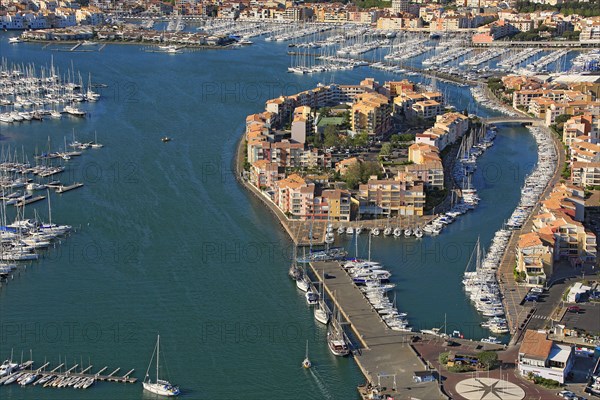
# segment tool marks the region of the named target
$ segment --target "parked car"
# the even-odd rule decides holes
[[[532,293],[541,294],[543,293],[543,289],[539,287],[533,287],[535,288],[531,288],[530,292]]]
[[[525,301],[530,301],[537,302],[539,300],[539,296],[536,294],[527,294],[525,297]]]
[[[569,306],[567,309],[568,312],[579,313],[581,310],[582,309],[578,306]]]
[[[564,399],[572,400],[577,399],[577,396],[573,392],[566,390],[564,390],[557,393],[558,396],[563,398]]]

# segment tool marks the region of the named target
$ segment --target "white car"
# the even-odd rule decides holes
[[[572,392],[567,390],[564,390],[559,392],[556,394],[564,399],[572,400],[577,399],[577,398],[576,394]]]

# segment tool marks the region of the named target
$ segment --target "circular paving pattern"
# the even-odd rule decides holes
[[[457,383],[455,389],[459,395],[468,400],[521,400],[525,397],[525,393],[523,389],[517,385],[508,381],[491,378],[470,378]]]

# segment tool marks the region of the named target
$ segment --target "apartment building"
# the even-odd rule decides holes
[[[353,132],[366,132],[369,136],[373,136],[377,137],[381,136],[391,128],[391,107],[387,96],[377,93],[365,93],[357,96],[357,102],[352,105],[352,115],[351,119]]]
[[[574,363],[574,355],[572,347],[555,343],[551,340],[547,339],[547,334],[543,331],[526,330],[518,355],[518,370],[522,376],[528,376],[530,373],[541,378],[556,380],[563,385]]]
[[[516,268],[518,272],[524,272],[526,277],[524,282],[529,285],[543,285],[546,281],[548,277],[552,276],[554,257],[553,259],[554,238],[551,236],[545,236],[541,235],[537,232],[530,232],[519,236],[519,240],[516,247],[517,259],[517,263]]]
[[[359,191],[360,211],[361,215],[390,217],[400,215],[423,215],[425,204],[424,184],[413,176],[406,177],[399,175],[392,179],[387,179],[379,180],[376,176],[372,176],[367,183],[359,185]]]

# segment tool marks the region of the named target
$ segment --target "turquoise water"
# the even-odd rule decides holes
[[[381,81],[398,77],[364,68],[315,76],[298,76],[285,73],[289,62],[284,44],[261,42],[240,50],[188,52],[174,56],[144,52],[136,45],[109,45],[102,52],[72,53],[51,51],[34,44],[7,45],[6,34],[0,34],[0,54],[11,62],[49,65],[51,58],[63,74],[73,65],[86,82],[89,71],[94,82],[107,84],[98,103],[82,106],[92,114],[85,120],[69,119],[1,127],[2,144],[30,155],[47,146],[49,136],[54,150],[71,138],[73,129],[79,140],[93,140],[94,131],[105,147],[68,162],[68,171],[59,178],[64,182],[85,181],[85,188],[52,197],[52,221],[76,226],[78,231],[0,289],[0,355],[6,359],[14,348],[16,358],[32,349],[35,361],[63,361],[123,370],[136,369],[134,376],[143,377],[159,331],[169,377],[181,387],[186,398],[239,399],[357,398],[355,387],[364,379],[352,360],[333,357],[326,348],[324,329],[316,323],[304,300],[287,276],[290,242],[270,213],[234,180],[230,166],[247,114],[262,110],[266,99],[316,86],[318,82],[354,83],[370,75]],[[475,183],[481,188],[482,205],[436,238],[425,238],[421,242],[387,239],[373,239],[373,256],[392,268],[397,285],[399,307],[408,312],[415,326],[437,326],[447,312],[448,322],[464,327],[480,321],[457,283],[478,234],[486,244],[517,203],[520,185],[535,161],[534,141],[522,128],[502,128],[495,146],[483,156]],[[2,399],[130,399],[145,398],[141,386],[104,383],[87,391],[10,387],[1,387]],[[438,83],[458,110],[474,106],[468,90]],[[300,367],[307,338],[315,368],[307,372]],[[30,217],[35,209],[46,218],[47,203],[38,203],[27,210]],[[461,247],[460,256],[448,257],[452,244]],[[159,141],[166,134],[174,139],[168,144]]]

